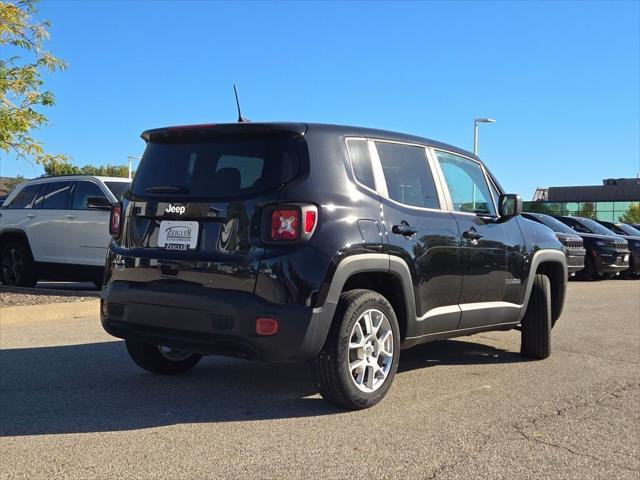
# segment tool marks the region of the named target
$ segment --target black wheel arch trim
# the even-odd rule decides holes
[[[0,233],[0,248],[4,246],[8,242],[4,239],[8,236],[16,236],[21,237],[21,239],[25,244],[33,260],[33,253],[31,249],[29,239],[26,232],[24,230],[13,228],[9,228],[7,229],[3,229]]]
[[[543,249],[535,252],[532,258],[530,267],[524,296],[520,313],[517,319],[519,323],[525,315],[532,290],[534,278],[540,266],[544,263],[551,263],[560,264],[563,270],[562,289],[560,293],[562,296],[562,305],[564,301],[564,296],[566,292],[566,287],[568,279],[568,270],[566,256],[563,251],[551,249]],[[556,312],[558,317],[560,315],[562,308],[560,308],[560,312]],[[552,294],[559,292],[552,292]]]
[[[407,320],[407,334],[409,334],[415,322],[416,313],[415,299],[410,271],[405,261],[398,257],[384,253],[363,253],[348,256],[341,260],[332,276],[331,285],[325,301],[324,305],[313,309],[313,323],[315,328],[310,329],[304,340],[302,350],[319,352],[328,334],[342,291],[349,278],[356,274],[367,273],[390,273],[396,276],[402,284]]]

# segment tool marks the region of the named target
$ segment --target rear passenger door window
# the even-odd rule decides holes
[[[354,176],[359,183],[375,191],[375,184],[373,170],[368,146],[368,142],[364,139],[348,139],[347,142],[348,153]]]
[[[89,181],[78,181],[75,186],[73,195],[72,208],[74,210],[88,210],[87,203],[88,199],[94,197],[106,198],[106,196],[97,184]]]
[[[479,163],[448,152],[436,151],[436,155],[445,179],[450,194],[453,210],[462,212],[491,215],[495,215],[495,209],[492,197],[483,171]]]
[[[33,184],[24,187],[14,198],[8,205],[6,208],[11,209],[16,209],[33,208],[33,203],[36,196],[40,187],[40,184]]]
[[[402,204],[424,208],[439,209],[440,205],[432,172],[429,165],[424,147],[376,141],[376,147],[385,179],[389,198]]]
[[[72,182],[66,181],[60,181],[58,182],[50,182],[46,184],[46,189],[41,209],[60,210],[69,209],[70,194]]]

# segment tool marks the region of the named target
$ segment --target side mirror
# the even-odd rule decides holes
[[[504,218],[508,218],[522,214],[522,202],[521,197],[517,194],[504,194],[499,196],[499,205],[498,205],[500,217]]]
[[[96,210],[100,210],[111,211],[111,202],[107,198],[103,197],[88,197],[85,206],[89,209]]]

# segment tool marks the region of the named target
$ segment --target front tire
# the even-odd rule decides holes
[[[584,268],[576,273],[576,278],[585,281],[590,280],[594,280],[596,275],[597,275],[595,267],[594,262],[590,255],[587,254],[585,260],[585,264]]]
[[[7,285],[29,287],[33,287],[37,284],[37,279],[34,261],[28,247],[22,242],[11,242],[2,247],[0,254],[1,279],[3,284]]]
[[[534,359],[546,359],[551,353],[551,332],[552,326],[551,303],[551,292],[549,279],[546,275],[540,274],[536,274],[534,280],[530,297],[525,315],[522,321],[521,338],[521,353],[524,357]]]
[[[164,374],[178,374],[183,373],[189,370],[201,360],[202,355],[178,350],[163,346],[126,340],[125,342],[128,352],[135,363],[142,368],[153,373]]]
[[[398,366],[400,346],[400,334],[397,319],[391,306],[384,296],[370,290],[359,289],[342,293],[331,329],[321,352],[312,362],[312,371],[315,383],[324,399],[339,406],[351,409],[361,409],[370,407],[382,400],[391,386]]]

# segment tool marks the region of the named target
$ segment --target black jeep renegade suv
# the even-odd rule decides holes
[[[521,201],[517,195],[505,195],[497,181],[474,155],[454,147],[415,136],[363,128],[299,123],[241,123],[152,129],[141,134],[148,145],[131,186],[111,212],[110,229],[113,237],[107,258],[100,318],[107,332],[125,339],[130,356],[141,367],[156,373],[182,373],[195,365],[204,354],[221,354],[272,361],[310,361],[319,392],[328,400],[348,408],[367,408],[382,399],[390,387],[398,365],[400,350],[425,342],[491,330],[521,329],[523,356],[540,359],[549,356],[551,329],[563,309],[567,275],[564,248],[552,231],[520,217]]]

